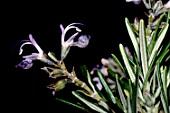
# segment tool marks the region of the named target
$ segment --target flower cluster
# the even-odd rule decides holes
[[[48,55],[44,53],[44,52],[37,43],[33,37],[32,34],[29,34],[29,40],[25,40],[25,42],[20,46],[19,55],[22,55],[23,51],[23,47],[26,45],[31,45],[35,47],[38,52],[39,53],[33,53],[29,55],[23,56],[24,60],[15,67],[20,67],[24,69],[28,69],[32,67],[34,59],[35,60],[39,60],[50,65],[55,65],[55,63],[56,61],[57,63],[62,62],[69,52],[71,46],[76,46],[80,48],[84,48],[89,44],[90,36],[88,35],[84,35],[82,34],[78,37],[78,35],[81,31],[81,29],[80,28],[75,26],[76,25],[84,25],[80,23],[73,23],[64,28],[63,25],[60,25],[62,35],[61,33],[61,60],[57,60],[51,52],[48,53]],[[65,41],[65,37],[67,32],[72,29],[75,29],[76,31],[76,33],[69,37],[67,41]],[[77,36],[78,38],[77,42],[76,40],[75,42],[74,40]],[[49,60],[48,57],[49,56],[53,61]],[[54,60],[55,62],[53,62]]]

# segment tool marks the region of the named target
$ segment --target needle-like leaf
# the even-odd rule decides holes
[[[108,95],[110,101],[115,104],[116,103],[115,96],[114,96],[112,91],[108,85],[105,79],[99,70],[98,69],[97,73],[102,84],[103,84],[104,88]]]
[[[152,61],[155,54],[157,54],[157,52],[163,40],[164,39],[168,29],[169,25],[170,24],[167,24],[163,27],[165,28],[161,28],[163,29],[157,40],[155,45],[150,56],[149,61],[149,65],[150,65]]]
[[[136,37],[134,32],[133,31],[131,24],[128,19],[129,18],[125,18],[125,22],[129,35],[135,50],[137,56],[139,59],[139,45]]]
[[[72,90],[72,94],[84,103],[89,107],[94,110],[101,113],[108,113],[108,112],[104,110],[95,104],[94,104],[87,100],[79,94],[77,92],[73,91]]]
[[[118,92],[119,93],[120,99],[123,105],[124,111],[124,112],[127,111],[127,106],[128,104],[125,98],[125,96],[120,85],[119,81],[117,76],[116,75],[116,80]]]
[[[128,59],[124,48],[122,44],[119,44],[119,47],[123,60],[128,73],[133,84],[135,81],[135,76],[133,72],[133,69],[132,69]]]
[[[146,38],[145,33],[144,20],[141,19],[140,21],[139,32],[139,40],[140,44],[139,42],[140,46],[140,55],[142,67],[142,69],[144,77],[144,79],[146,75],[148,70],[148,64],[147,53],[147,49]]]

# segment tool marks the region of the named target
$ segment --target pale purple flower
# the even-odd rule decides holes
[[[115,60],[109,57],[108,59],[102,58],[101,61],[102,65],[109,69],[110,69],[115,72],[120,74],[120,75],[124,76],[124,73],[123,73],[121,68],[117,62],[115,62]]]
[[[79,40],[75,42],[71,45],[74,46],[76,46],[80,48],[84,48],[88,45],[90,37],[89,35],[82,35],[77,39]]]
[[[102,84],[99,78],[100,77],[95,77],[94,76],[93,81],[96,85],[99,90],[101,91],[103,88]],[[110,78],[106,78],[106,82],[108,83],[110,88],[113,89],[115,89],[116,85],[115,81],[114,81]]]
[[[69,24],[65,29],[62,24],[61,26],[60,24],[61,33],[62,31],[61,38],[61,43],[62,47],[61,50],[62,48],[61,53],[61,60],[63,60],[65,58],[69,51],[71,46],[76,46],[82,48],[86,47],[87,46],[89,42],[90,36],[84,35],[80,35],[82,36],[78,37],[78,41],[75,42],[74,40],[76,37],[81,31],[82,30],[75,26],[76,25],[84,25],[80,23],[71,23],[73,24]],[[72,29],[75,29],[76,31],[76,33],[75,33],[68,38],[69,39],[65,41],[65,37],[67,32]]]
[[[132,2],[137,5],[140,4],[141,0],[126,0],[126,2]]]
[[[109,57],[108,59],[103,58],[102,57],[101,62],[103,65],[104,66],[110,69],[115,72],[117,72],[119,68],[118,69],[119,66],[113,59]]]
[[[41,58],[42,57],[44,52],[43,51],[40,47],[36,42],[31,34],[29,34],[29,39],[31,40],[27,40],[29,41],[24,43],[20,46],[19,54],[20,56],[23,52],[23,47],[26,45],[31,44],[32,45],[37,49],[38,53],[32,53],[32,55],[24,56],[22,57],[25,58],[31,58],[32,59],[37,58]]]
[[[97,88],[101,91],[103,87],[100,81],[99,77],[94,77],[93,80],[96,84]]]
[[[93,76],[94,72],[95,71],[100,70],[100,71],[102,74],[102,76],[103,74],[106,79],[107,84],[108,83],[110,88],[112,89],[116,88],[114,87],[116,86],[114,81],[110,78],[109,79],[109,75],[108,77],[109,73],[107,71],[108,68],[105,66],[100,66],[102,67],[96,66],[98,67],[93,68],[90,74],[92,74]],[[96,85],[99,90],[101,91],[103,88],[102,84],[99,78],[100,77],[95,77],[94,76],[93,81]]]
[[[20,56],[23,52],[23,47],[26,45],[31,44],[32,45],[37,49],[38,53],[31,53],[33,54],[22,56],[24,57],[21,57],[25,59],[15,67],[20,67],[24,69],[28,69],[32,67],[33,63],[33,60],[39,60],[47,63],[52,65],[53,63],[47,59],[43,51],[40,47],[36,42],[32,36],[33,35],[29,34],[29,39],[31,39],[27,41],[20,46],[19,54]]]
[[[16,68],[19,67],[24,68],[22,69],[27,69],[31,68],[33,64],[31,59],[25,59],[17,65],[16,64]]]
[[[100,70],[100,71],[104,76],[108,76],[107,68],[108,69],[106,66],[102,65],[104,66],[101,66],[98,65],[92,69],[90,73],[91,74],[93,75],[95,71]]]
[[[107,59],[102,58],[101,63],[102,61],[102,66],[97,65],[97,66],[92,69],[90,73],[92,75],[94,75],[94,72],[99,70],[104,77],[106,78],[106,82],[108,83],[110,88],[112,89],[116,88],[114,87],[116,86],[114,81],[110,78],[109,77],[108,69],[112,67],[110,66],[108,66],[112,63],[111,58]],[[93,79],[93,83],[94,81],[96,85],[99,90],[101,91],[103,88],[102,84],[99,78],[100,77],[94,77]]]

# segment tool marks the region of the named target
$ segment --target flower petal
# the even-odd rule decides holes
[[[29,38],[33,46],[36,46],[34,47],[38,50],[39,54],[43,54],[43,51],[40,47],[36,42],[31,34],[29,34]]]
[[[78,41],[73,43],[74,44],[71,46],[76,46],[81,48],[85,48],[89,43],[89,41],[91,37],[88,35],[81,35],[78,39]]]
[[[23,56],[23,58],[28,59],[34,60],[38,59],[39,55],[38,53],[33,53],[30,55]]]
[[[24,59],[22,62],[15,66],[17,67],[15,68],[20,67],[24,69],[28,69],[31,68],[33,64],[31,59]]]

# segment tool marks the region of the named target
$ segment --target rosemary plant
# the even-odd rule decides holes
[[[87,79],[87,81],[83,81],[79,79],[76,73],[73,68],[71,72],[68,71],[64,61],[72,45],[81,48],[87,47],[91,37],[88,35],[83,35],[79,26],[84,25],[80,23],[73,23],[65,27],[65,28],[60,24],[61,32],[61,55],[60,59],[57,59],[54,53],[50,52],[47,55],[38,45],[31,34],[29,36],[29,40],[27,40],[21,45],[19,55],[23,54],[23,46],[30,44],[34,46],[38,51],[38,53],[33,53],[30,55],[23,56],[24,60],[15,67],[21,67],[24,69],[28,69],[32,66],[34,61],[37,60],[41,61],[49,65],[41,68],[43,70],[48,73],[50,78],[56,79],[56,82],[51,84],[46,87],[53,90],[52,93],[56,98],[58,100],[65,103],[89,112],[112,113],[119,112],[121,111],[125,113],[170,113],[170,70],[170,66],[168,63],[170,59],[170,42],[165,41],[166,35],[169,27],[170,11],[170,1],[164,4],[163,4],[161,0],[156,1],[154,0],[141,0],[127,0],[127,2],[134,2],[136,5],[142,2],[148,11],[146,14],[149,20],[135,18],[132,24],[126,16],[125,19],[125,24],[131,41],[133,46],[133,50],[128,49],[127,47],[120,43],[119,46],[120,54],[123,58],[119,58],[114,54],[110,54],[112,55],[108,59],[102,58],[101,61],[102,66],[97,66],[89,72],[88,68],[85,65],[81,67],[82,73]],[[56,93],[64,88],[66,85],[71,83],[76,85],[79,89],[72,91],[73,96],[80,101],[70,102],[61,98],[57,98]],[[76,32],[66,41],[65,40],[66,32],[73,28]],[[96,79],[91,78],[93,75],[97,75]],[[95,81],[99,82],[96,86]],[[77,41],[73,40],[78,37]],[[105,79],[107,75],[109,79]]]

